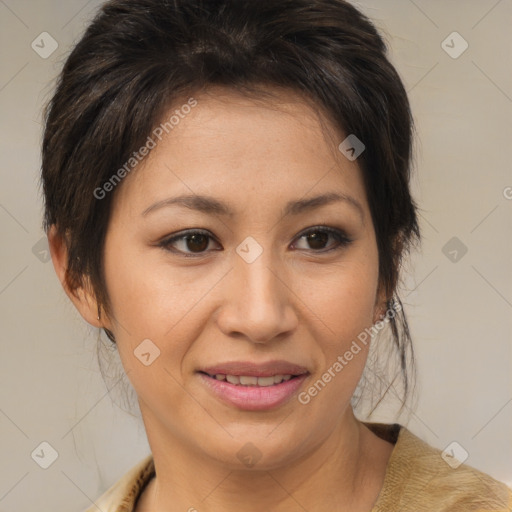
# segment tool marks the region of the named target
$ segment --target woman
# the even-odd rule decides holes
[[[355,417],[352,404],[376,333],[390,329],[407,396],[412,360],[407,322],[396,293],[401,260],[420,236],[415,205],[409,190],[412,137],[412,120],[406,93],[375,28],[358,10],[342,0],[243,1],[239,0],[115,0],[105,4],[67,60],[55,94],[48,106],[43,146],[42,174],[45,198],[45,223],[55,270],[71,300],[88,323],[103,329],[117,347],[125,371],[136,391],[152,454],[131,470],[88,510],[144,512],[259,510],[428,511],[511,510],[512,490],[468,465],[451,463],[403,426],[363,422]]]

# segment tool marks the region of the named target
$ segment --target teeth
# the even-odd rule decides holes
[[[240,376],[239,379],[241,385],[258,385],[258,377],[254,376]]]
[[[239,385],[240,383],[240,378],[237,376],[227,375],[226,378],[228,382],[232,384]]]
[[[257,385],[260,386],[271,386],[275,384],[275,382],[274,377],[270,376],[268,377],[261,377],[257,378]]]
[[[231,375],[217,374],[213,376],[217,380],[222,381],[226,381],[230,383],[235,385],[268,387],[291,379],[293,375],[278,375],[265,377],[247,376],[237,376]]]

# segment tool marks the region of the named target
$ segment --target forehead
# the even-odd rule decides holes
[[[286,91],[275,92],[272,99],[247,97],[227,89],[215,88],[194,97],[196,104],[192,109],[179,109],[188,101],[177,102],[164,114],[162,123],[174,116],[174,124],[169,133],[164,132],[161,139],[154,137],[155,145],[136,172],[126,177],[117,195],[139,209],[150,202],[162,200],[173,194],[203,195],[207,193],[226,200],[235,212],[246,209],[251,204],[264,208],[287,202],[291,198],[305,198],[331,192],[354,196],[362,203],[367,203],[361,172],[356,161],[350,161],[338,150],[338,146],[345,137],[318,108],[296,94]]]

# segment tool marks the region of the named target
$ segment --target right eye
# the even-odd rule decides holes
[[[158,245],[165,250],[190,258],[200,256],[206,253],[211,241],[215,240],[209,232],[202,230],[190,230],[167,238],[161,241]]]

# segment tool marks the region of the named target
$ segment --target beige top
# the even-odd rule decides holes
[[[416,436],[405,427],[398,424],[387,424],[362,422],[377,435],[395,445],[387,466],[383,487],[371,512],[512,512],[512,489],[484,473],[465,464],[452,468],[441,456],[441,450],[432,447]],[[133,512],[138,498],[146,485],[155,474],[153,455],[149,455],[128,472],[93,505],[84,512],[95,512],[99,509],[103,512]]]

